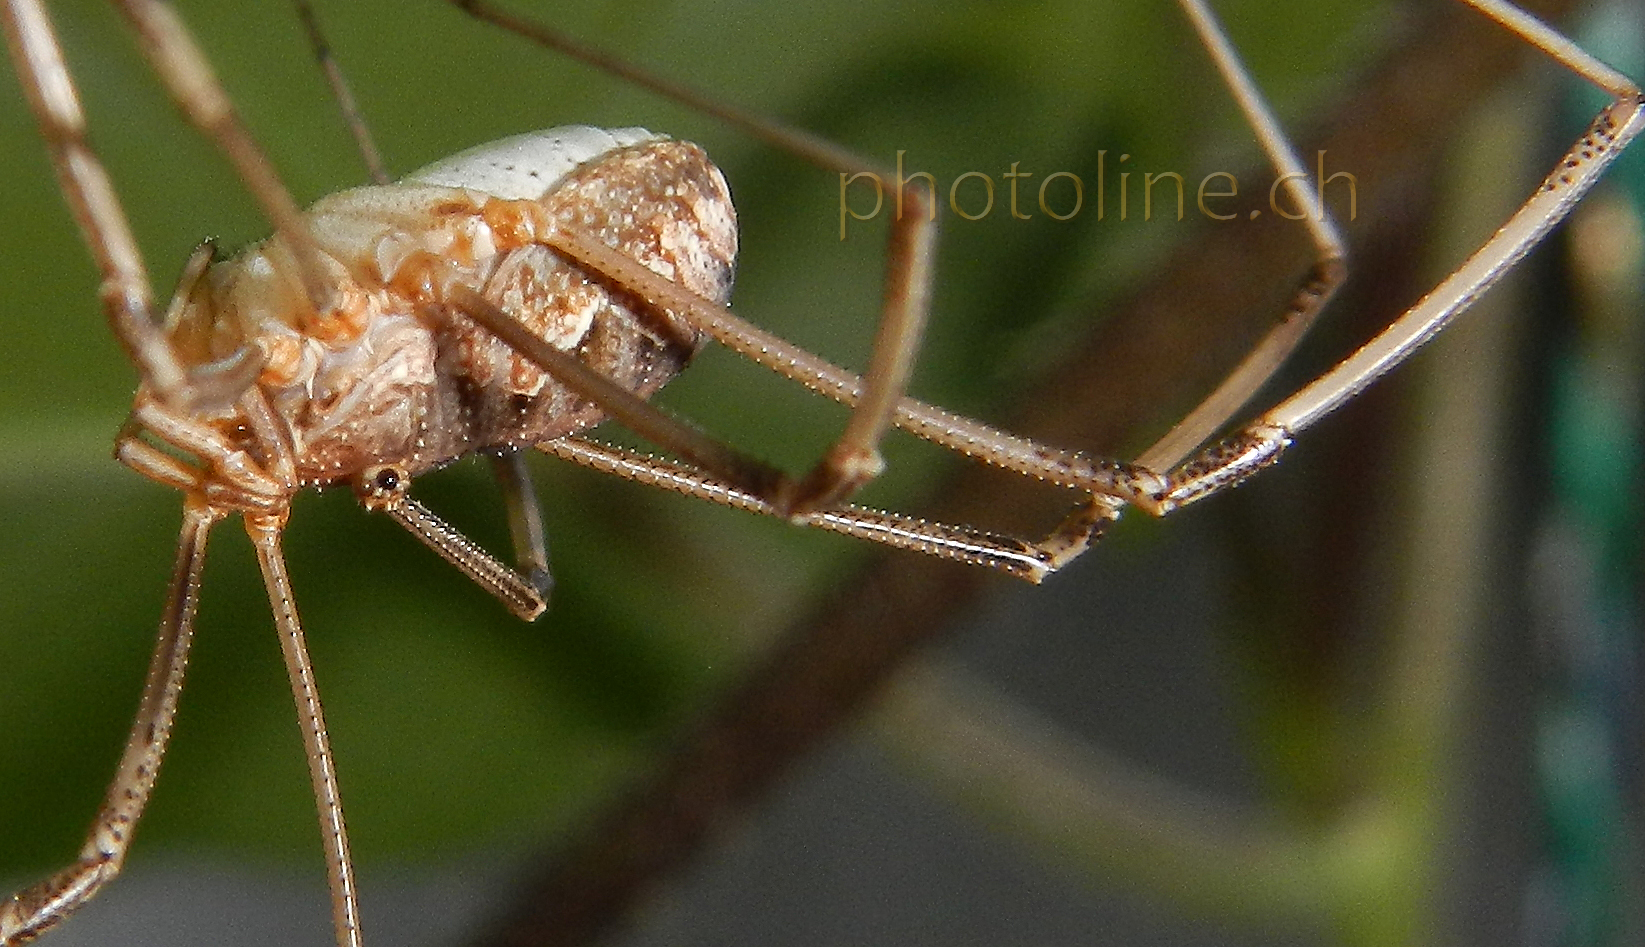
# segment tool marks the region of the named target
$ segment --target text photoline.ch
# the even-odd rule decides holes
[[[1278,176],[1268,185],[1265,207],[1239,208],[1240,180],[1235,174],[1221,170],[1204,174],[1193,188],[1179,172],[1136,171],[1125,167],[1133,156],[1121,153],[1111,169],[1107,150],[1098,150],[1096,180],[1088,201],[1086,181],[1070,171],[1057,171],[1041,175],[1022,170],[1016,160],[998,178],[974,169],[955,176],[946,188],[946,204],[955,217],[978,222],[1000,211],[1019,221],[1035,217],[1034,208],[1055,221],[1070,221],[1082,213],[1094,212],[1099,220],[1186,219],[1190,194],[1200,215],[1209,220],[1257,219],[1266,211],[1292,221],[1307,217],[1307,209],[1289,205],[1282,193],[1291,179],[1310,177],[1300,172]],[[896,172],[890,181],[876,171],[839,172],[839,235],[845,241],[850,221],[866,222],[877,219],[890,203],[894,219],[902,218],[905,188],[921,188],[933,220],[944,193],[936,176],[927,171],[905,171],[905,150],[896,152]],[[1326,205],[1327,186],[1337,201],[1337,215],[1351,221],[1357,219],[1357,177],[1346,171],[1326,172],[1327,152],[1319,149],[1312,178],[1320,214]]]

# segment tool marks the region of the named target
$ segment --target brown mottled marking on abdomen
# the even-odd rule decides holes
[[[622,149],[576,169],[539,202],[553,221],[572,224],[693,292],[724,305],[729,300],[736,248],[735,219],[724,180],[697,145],[665,140]],[[683,369],[704,339],[700,330],[648,307],[597,274],[588,273],[542,244],[504,248],[480,292],[536,333],[642,397],[648,397]],[[593,426],[605,416],[597,406],[571,393],[540,368],[458,316],[451,331],[440,336],[441,363],[455,378],[447,396],[460,400],[465,421],[445,449],[453,457],[477,448],[538,443]],[[491,212],[486,218],[500,224],[507,214]]]

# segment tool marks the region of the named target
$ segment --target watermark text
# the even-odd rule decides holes
[[[1036,177],[1034,172],[1020,170],[1022,162],[1014,161],[998,178],[977,170],[958,174],[945,190],[948,210],[966,221],[980,221],[998,212],[1018,221],[1033,219],[1035,210],[1056,221],[1069,221],[1087,210],[1086,182],[1074,172],[1058,171]],[[1097,151],[1097,172],[1090,200],[1098,221],[1108,220],[1111,208],[1119,221],[1133,220],[1140,201],[1140,220],[1153,221],[1157,210],[1180,221],[1186,218],[1189,187],[1183,176],[1173,171],[1139,173],[1124,166],[1133,156],[1121,153],[1113,164],[1115,183],[1110,187],[1108,151]],[[937,178],[931,172],[906,170],[904,150],[897,151],[894,179],[888,183],[879,173],[867,171],[839,174],[839,232],[841,241],[846,240],[850,222],[876,220],[890,202],[895,220],[903,219],[906,197],[917,188],[917,197],[906,202],[924,206],[934,221],[943,195]],[[1335,198],[1347,201],[1347,221],[1357,219],[1357,177],[1343,170],[1327,174],[1327,151],[1317,151],[1315,175],[1298,172],[1279,175],[1268,188],[1266,210],[1288,220],[1324,219],[1328,184]],[[1218,171],[1204,175],[1193,190],[1195,205],[1202,216],[1211,220],[1257,219],[1265,207],[1239,208],[1240,181],[1233,173]],[[885,199],[888,187],[894,199]],[[866,197],[872,191],[871,207]]]

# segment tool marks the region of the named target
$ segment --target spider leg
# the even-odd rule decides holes
[[[118,0],[119,7],[134,26],[146,58],[190,123],[218,147],[293,253],[309,304],[315,313],[326,312],[332,301],[334,281],[294,199],[281,182],[273,166],[240,121],[210,65],[174,8],[162,0]]]
[[[1228,440],[1210,448],[1169,473],[1167,488],[1135,502],[1157,516],[1237,483],[1277,458],[1296,434],[1344,403],[1412,354],[1493,285],[1566,216],[1645,125],[1645,101],[1636,85],[1545,25],[1500,0],[1464,0],[1614,98],[1532,194],[1491,238],[1426,296],[1355,353],[1277,405]]]
[[[884,465],[878,446],[893,422],[913,369],[928,314],[932,284],[936,230],[935,197],[905,186],[904,197],[911,206],[893,220],[888,248],[883,304],[869,365],[846,429],[800,483],[791,509],[800,512],[823,509],[845,500],[881,473]]]
[[[1278,176],[1277,181],[1300,214],[1295,218],[1304,226],[1317,258],[1296,289],[1278,322],[1211,394],[1138,459],[1137,465],[1157,470],[1171,468],[1222,428],[1291,354],[1346,277],[1345,244],[1322,200],[1322,186],[1311,178],[1223,30],[1204,0],[1179,1]]]
[[[1082,505],[1057,529],[1039,542],[999,535],[964,526],[932,522],[900,514],[847,505],[791,515],[792,522],[890,546],[994,569],[1036,583],[1079,555],[1117,516],[1120,503],[1100,497]],[[636,482],[750,512],[778,515],[768,500],[689,466],[573,436],[537,445],[545,453]]]
[[[650,72],[612,53],[596,48],[542,22],[520,16],[485,0],[449,0],[454,6],[473,17],[576,60],[742,130],[758,140],[801,157],[819,167],[836,172],[854,173],[866,171],[884,179],[892,177],[892,172],[819,135],[728,103],[719,98]]]
[[[504,564],[456,529],[443,521],[420,503],[409,497],[403,497],[388,513],[397,523],[462,572],[483,589],[498,599],[518,617],[526,621],[533,621],[547,609],[544,586],[550,585],[545,566],[540,582],[536,576],[522,575]]]
[[[517,567],[545,603],[554,587],[541,511],[530,470],[521,451],[509,448],[487,457],[503,495]]]
[[[546,551],[542,541],[540,516],[517,526],[526,532],[526,545],[535,542],[537,548],[524,550],[526,558],[541,557],[541,567],[526,565],[532,574],[523,575],[503,563],[409,495],[410,482],[401,471],[391,467],[380,467],[363,472],[356,484],[356,491],[363,506],[369,510],[385,512],[398,524],[500,601],[519,618],[531,622],[546,610],[546,586],[551,584],[547,574]],[[533,515],[537,510],[534,497],[520,497],[522,502],[528,502]],[[523,486],[529,490],[529,475]],[[517,531],[516,542],[522,541]]]
[[[0,945],[9,946],[28,942],[78,909],[119,873],[153,787],[171,735],[189,653],[209,530],[222,514],[203,502],[192,499],[185,506],[176,563],[140,703],[115,774],[75,864],[0,903]]]
[[[338,947],[362,947],[357,894],[331,748],[312,667],[298,616],[281,546],[285,515],[245,515],[243,519],[258,559],[283,652],[296,705],[320,821],[332,899],[334,934]]]
[[[155,320],[151,286],[142,256],[109,176],[90,145],[85,117],[52,24],[39,0],[6,0],[1,21],[11,57],[49,150],[63,193],[101,275],[101,300],[113,332],[147,383],[165,401],[176,404],[188,401],[190,382]]]
[[[357,101],[325,37],[311,4],[305,0],[293,0],[296,11],[317,62],[332,91],[332,98],[336,102],[369,176],[374,184],[387,184],[392,182],[369,128],[358,106]]]

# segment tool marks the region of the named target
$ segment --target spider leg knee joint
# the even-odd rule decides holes
[[[1278,425],[1257,424],[1206,450],[1171,473],[1163,490],[1142,494],[1130,501],[1152,516],[1162,516],[1204,497],[1239,484],[1256,472],[1276,463],[1293,439],[1290,431]]]

